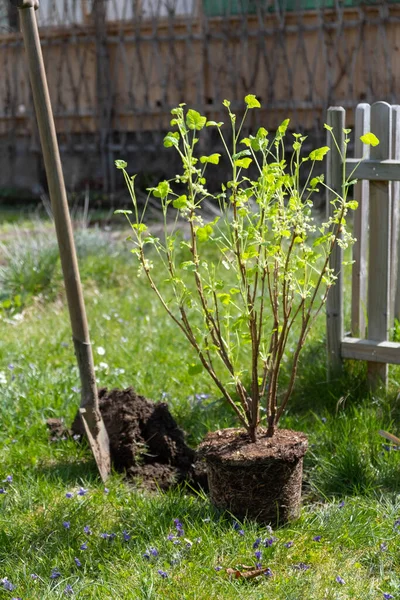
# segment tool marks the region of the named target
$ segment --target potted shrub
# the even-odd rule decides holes
[[[244,115],[239,124],[228,100],[224,101],[230,123],[230,143],[223,134],[223,123],[214,122],[182,104],[173,110],[172,131],[166,135],[163,145],[179,153],[183,172],[149,190],[149,194],[159,200],[164,222],[164,233],[162,239],[151,234],[144,221],[147,202],[141,208],[136,197],[133,178],[128,175],[126,161],[116,160],[116,166],[123,172],[133,203],[133,211],[115,211],[125,214],[132,228],[131,242],[142,274],[170,317],[195,351],[198,361],[190,366],[192,374],[205,369],[238,420],[239,428],[222,430],[209,434],[199,448],[207,463],[211,498],[216,505],[229,510],[238,517],[249,516],[264,522],[283,522],[298,516],[300,504],[303,456],[307,448],[307,438],[303,433],[277,428],[292,394],[301,350],[336,278],[329,267],[329,257],[337,243],[345,247],[354,241],[346,226],[346,215],[357,203],[347,199],[349,185],[344,182],[342,194],[333,199],[333,215],[322,223],[317,223],[312,212],[313,197],[323,183],[323,176],[312,176],[315,163],[323,160],[330,148],[322,147],[302,156],[303,136],[294,133],[291,159],[286,162],[284,141],[289,121],[284,121],[272,137],[262,126],[254,136],[240,138],[247,111],[261,107],[255,95],[247,95]],[[207,189],[206,170],[218,168],[222,155],[197,152],[198,133],[205,127],[217,128],[232,172],[229,180],[222,182],[217,193]],[[207,223],[202,216],[202,207],[206,201],[219,205],[219,216]],[[290,378],[283,391],[279,388],[281,367],[286,356],[291,360]],[[186,222],[187,237],[178,233],[181,222]],[[153,268],[152,256],[159,254],[157,269]],[[172,228],[168,215],[172,210]],[[169,293],[164,291],[167,280]]]

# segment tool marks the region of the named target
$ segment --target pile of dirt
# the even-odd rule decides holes
[[[168,406],[164,401],[156,403],[137,394],[132,388],[108,390],[104,388],[99,390],[99,401],[100,409],[110,440],[111,459],[115,469],[126,473],[127,477],[135,479],[139,485],[148,489],[166,489],[185,481],[196,489],[200,488],[207,489],[207,478],[204,465],[196,461],[196,452],[185,443],[185,434],[179,427],[170,412]],[[72,425],[72,435],[84,435],[83,428],[78,413]]]

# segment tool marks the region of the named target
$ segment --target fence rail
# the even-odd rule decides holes
[[[289,116],[292,127],[321,137],[327,107],[335,103],[350,109],[360,101],[373,102],[377,95],[392,103],[400,93],[400,63],[397,31],[400,21],[400,4],[384,0],[371,1],[347,0],[343,3],[330,0],[149,0],[40,0],[38,19],[56,124],[65,158],[70,157],[72,176],[66,172],[67,181],[79,180],[84,164],[74,155],[97,150],[97,160],[85,161],[101,180],[104,188],[113,189],[112,163],[116,154],[132,153],[138,166],[156,162],[148,153],[159,151],[161,133],[168,129],[171,108],[184,101],[216,120],[223,120],[222,100],[229,97],[235,110],[240,110],[245,93],[256,93],[264,109],[253,113],[250,127],[262,125],[273,128]],[[21,177],[21,166],[29,155],[34,156],[39,147],[17,18],[6,0],[0,0],[0,154],[1,186]]]
[[[380,140],[379,146],[371,147],[369,157],[364,152],[360,143],[356,144],[357,158],[345,158],[345,173],[361,180],[355,187],[355,198],[359,204],[354,220],[356,242],[353,249],[351,336],[344,336],[343,315],[343,294],[342,249],[338,249],[332,260],[331,265],[338,277],[337,283],[329,293],[327,305],[327,328],[328,354],[331,371],[341,368],[341,358],[350,358],[368,361],[369,378],[372,386],[387,384],[388,364],[400,364],[400,344],[389,342],[389,331],[395,318],[399,318],[399,293],[398,260],[400,223],[399,219],[400,201],[398,183],[400,179],[400,105],[391,106],[385,102],[377,102],[372,105],[362,104],[356,108],[356,140],[371,130]],[[329,136],[330,153],[327,182],[330,188],[341,193],[342,185],[343,161],[335,145]],[[334,128],[333,133],[341,143],[346,123],[344,108],[330,108],[328,112],[328,121]],[[333,193],[329,192],[327,196],[328,206]],[[357,167],[362,157],[366,159]]]

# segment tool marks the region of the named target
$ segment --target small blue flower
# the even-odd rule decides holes
[[[235,521],[233,524],[233,529],[237,531],[239,531],[241,528],[239,523]]]
[[[65,495],[66,499],[67,497],[68,499],[73,497],[73,493],[71,492],[67,492]]]
[[[183,527],[183,526],[179,519],[175,518],[177,519],[174,519],[174,524],[177,529],[182,529]]]
[[[81,486],[77,493],[79,496],[83,496],[87,494],[88,492],[88,490],[82,487]]]
[[[342,500],[338,505],[339,508],[343,508],[345,505],[345,501]]]
[[[66,529],[70,529],[70,522],[68,521],[63,521],[63,527]]]
[[[85,534],[90,535],[92,534],[90,527],[87,525],[85,526],[84,526],[83,530]]]
[[[327,422],[327,418],[325,417],[321,417],[321,422],[325,424]]]
[[[106,486],[104,489],[104,493],[107,494],[109,493],[109,490]]]
[[[0,580],[3,586],[3,589],[8,591],[12,591],[17,587],[9,581],[7,577],[6,577]]]
[[[272,537],[264,540],[264,546],[267,547],[271,547],[273,544],[277,539],[278,538]]]
[[[82,565],[81,560],[80,562],[79,558],[75,557],[74,560],[77,567],[81,567]]]
[[[321,537],[321,535],[318,535],[313,537],[313,541],[318,542],[322,541],[321,540],[322,535]]]
[[[168,578],[168,574],[164,571],[163,572],[160,568],[158,571],[158,574],[163,578]]]
[[[259,546],[261,542],[261,538],[257,538],[253,544],[253,549],[257,549]]]
[[[155,557],[159,556],[157,555],[159,554],[157,549],[153,547],[149,549],[150,554]]]
[[[13,477],[12,475],[8,475],[4,481],[3,479],[3,482],[12,483],[13,481]]]
[[[293,541],[289,541],[285,543],[284,542],[284,546],[287,548],[289,548],[293,546],[294,542]]]
[[[271,577],[273,574],[270,568],[268,568],[270,567],[266,568],[264,572],[264,576]]]
[[[124,541],[128,542],[131,538],[131,536],[125,529],[122,533],[123,535]]]
[[[387,551],[388,548],[387,543],[383,542],[380,545],[380,550],[383,551]]]
[[[389,593],[383,593],[383,596],[384,600],[390,600],[394,598],[394,596]]]
[[[255,556],[257,560],[260,560],[262,556],[262,552],[260,550],[256,550],[255,552]]]
[[[311,568],[310,567],[310,566],[302,562],[299,563],[293,566],[293,568],[297,570],[305,571]]]
[[[182,523],[178,520],[180,519],[174,519],[174,523],[177,531],[177,536],[179,537],[183,537],[184,535],[184,531]]]
[[[0,494],[6,494],[7,492],[4,488],[0,487]]]
[[[32,580],[37,580],[39,577],[37,574],[33,573],[30,575],[30,576]]]
[[[102,533],[101,532],[100,537],[104,539],[108,539],[109,535],[108,533]]]
[[[223,567],[218,565],[219,566],[215,566],[215,571],[219,572],[220,571],[224,568]]]
[[[87,543],[83,543],[82,545],[81,543],[80,549],[84,551],[85,550],[87,549]]]
[[[74,594],[72,586],[69,584],[67,584],[66,588],[64,590],[64,594],[69,595],[70,595]]]
[[[240,536],[244,536],[245,534],[244,530],[240,529],[238,532],[238,533]]]
[[[61,575],[61,574],[58,569],[54,568],[53,567],[52,572],[50,576],[50,579],[56,579],[60,577]]]
[[[344,579],[341,576],[337,575],[335,579],[336,582],[342,585],[346,584],[345,583]]]
[[[169,541],[173,541],[175,539],[175,535],[173,533],[169,533],[167,537],[168,542]]]

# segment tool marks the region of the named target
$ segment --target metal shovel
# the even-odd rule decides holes
[[[59,249],[72,330],[72,334],[81,382],[81,400],[80,413],[85,431],[103,482],[109,477],[111,464],[108,435],[100,413],[93,361],[86,314],[67,200],[54,122],[35,13],[39,6],[39,0],[10,0],[12,5],[19,9],[21,27],[26,51],[31,84],[47,178]]]

